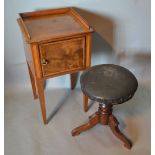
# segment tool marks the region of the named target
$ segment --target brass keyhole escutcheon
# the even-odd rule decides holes
[[[43,58],[41,63],[43,64],[41,65],[47,65],[48,64],[48,60],[45,58]]]

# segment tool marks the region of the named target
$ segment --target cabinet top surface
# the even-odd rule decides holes
[[[60,9],[46,10],[38,11],[23,13],[19,13],[20,17],[18,20],[19,25],[23,33],[26,40],[27,41],[31,43],[32,42],[38,42],[56,38],[65,37],[79,34],[88,33],[93,31],[91,27],[88,24],[74,9],[70,8],[62,8],[64,9]]]

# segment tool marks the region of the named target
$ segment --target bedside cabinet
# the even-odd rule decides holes
[[[31,12],[21,13],[19,14],[20,18],[17,19],[19,25],[23,36],[24,45],[25,49],[25,54],[28,68],[32,86],[33,94],[35,99],[39,97],[42,114],[44,124],[47,124],[46,117],[46,107],[44,93],[44,81],[49,78],[67,74],[70,74],[71,80],[71,88],[74,88],[74,78],[76,73],[80,71],[84,70],[90,67],[91,61],[91,34],[93,30],[83,18],[72,8],[63,8],[59,9],[45,10]],[[84,96],[84,106],[85,112],[88,102],[87,96]]]

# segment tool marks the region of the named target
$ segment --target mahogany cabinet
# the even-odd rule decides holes
[[[73,79],[75,74],[80,71],[87,69],[91,64],[91,35],[93,30],[83,18],[72,8],[63,8],[59,9],[44,10],[31,12],[20,13],[19,16],[20,16],[17,20],[21,30],[23,37],[24,44],[25,50],[25,54],[28,68],[31,81],[33,93],[35,99],[38,97],[40,101],[41,108],[44,125],[47,123],[46,118],[46,107],[44,93],[44,82],[46,79],[62,75],[69,74],[71,75],[71,88],[75,87],[74,86]],[[85,104],[87,104],[87,98],[85,95]]]

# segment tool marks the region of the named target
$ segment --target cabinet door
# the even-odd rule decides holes
[[[47,76],[71,71],[85,68],[85,39],[84,37],[82,38],[72,39],[68,40],[55,42],[43,44],[40,45],[40,50],[41,62],[42,66],[43,76]]]

